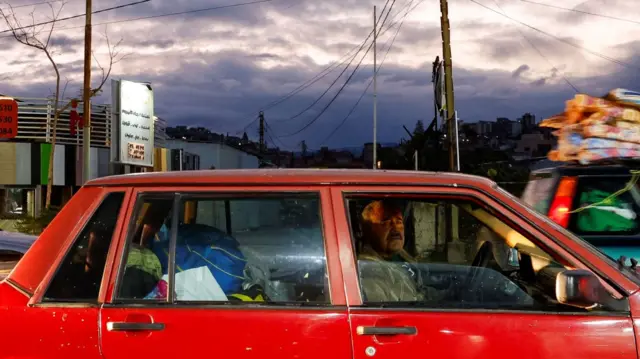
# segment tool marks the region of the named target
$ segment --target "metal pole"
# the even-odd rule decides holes
[[[459,141],[458,122],[457,110],[456,112],[455,110],[455,130],[456,146],[455,146],[457,161],[457,171],[461,171],[460,164],[460,160]]]
[[[264,138],[265,130],[265,122],[264,115],[263,111],[259,111],[259,150],[261,155],[264,155],[265,149],[265,142]]]
[[[414,162],[415,170],[418,171],[419,169],[418,151],[416,149],[414,152]]]
[[[86,0],[85,28],[84,69],[83,100],[83,115],[84,119],[83,140],[83,183],[86,183],[90,178],[91,161],[90,157],[91,125],[91,70],[92,26],[92,0]]]
[[[452,72],[452,58],[450,40],[450,27],[448,15],[448,4],[447,0],[440,0],[441,10],[441,26],[443,45],[443,55],[446,96],[446,113],[448,133],[449,155],[449,171],[455,171],[455,162],[453,137],[454,133],[454,124],[452,123],[455,117],[454,113],[455,109],[454,102],[453,81]]]
[[[373,169],[375,170],[377,167],[377,56],[376,52],[377,32],[377,24],[376,7],[374,4],[373,17],[374,26],[373,35],[373,56],[374,60],[373,87]]]

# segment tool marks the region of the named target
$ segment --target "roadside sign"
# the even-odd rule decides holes
[[[18,130],[18,106],[17,102],[13,99],[9,98],[0,98],[0,138],[10,139],[16,137]]]

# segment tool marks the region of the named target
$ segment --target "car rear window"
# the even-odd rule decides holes
[[[574,205],[575,209],[570,222],[570,230],[579,235],[635,235],[640,233],[640,225],[638,215],[640,211],[640,189],[638,182],[625,191],[625,187],[630,180],[631,176],[608,177],[581,177],[578,182]]]
[[[553,195],[552,191],[555,183],[551,173],[537,173],[532,174],[522,196],[522,201],[540,213],[546,215],[549,209]]]

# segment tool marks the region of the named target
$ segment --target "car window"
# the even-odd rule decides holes
[[[173,202],[173,197],[143,199],[138,208],[148,208],[145,214],[136,216],[128,246],[126,264],[118,295],[118,300],[226,303],[241,303],[267,304],[290,303],[324,304],[330,302],[329,290],[318,194],[288,194],[249,195],[181,194],[178,202]],[[170,294],[169,287],[174,287],[172,299]]]
[[[44,301],[52,302],[63,301],[97,302],[99,291],[108,253],[116,226],[118,215],[124,199],[124,192],[114,192],[107,195],[75,241],[62,262],[44,296]]]
[[[540,213],[547,214],[552,200],[555,181],[551,174],[552,173],[537,173],[531,175],[529,180],[522,195],[522,201]]]
[[[638,215],[640,211],[640,189],[636,183],[627,190],[623,190],[631,178],[630,176],[604,177],[580,177],[577,186],[574,205],[576,209],[572,213],[569,229],[579,235],[635,235],[640,234],[640,219]]]
[[[555,296],[555,276],[565,269],[566,263],[545,251],[524,233],[503,221],[498,213],[472,200],[448,199],[428,200],[416,198],[365,198],[351,197],[348,202],[362,296],[366,306],[418,306],[434,308],[458,308],[560,311],[582,311],[558,303]],[[445,220],[447,210],[452,212],[452,228],[448,231]]]

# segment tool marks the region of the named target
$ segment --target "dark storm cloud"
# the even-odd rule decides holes
[[[482,39],[478,44],[480,50],[492,58],[497,61],[503,61],[515,58],[523,58],[535,56],[539,57],[539,54],[532,47],[529,42],[533,44],[537,49],[547,57],[554,60],[561,59],[566,59],[567,57],[580,56],[575,47],[539,33],[533,33],[529,30],[523,32],[527,39],[516,29],[512,28],[494,33]],[[582,47],[582,41],[576,38],[564,36],[557,36],[562,40]]]
[[[55,52],[62,53],[67,53],[79,51],[83,51],[84,41],[82,38],[73,38],[65,34],[57,33],[53,33],[50,41],[50,45],[54,50]]]
[[[260,60],[237,52],[223,52],[210,59],[205,55],[185,57],[178,68],[171,73],[128,78],[135,81],[152,81],[156,94],[156,113],[174,125],[179,124],[208,127],[217,132],[234,134],[241,130],[255,118],[260,107],[282,97],[321,70],[320,65],[314,68],[298,67],[277,67],[266,70],[257,65]],[[501,71],[472,71],[455,67],[456,106],[463,121],[491,120],[500,117],[516,118],[529,111],[541,118],[561,111],[565,102],[574,92],[564,83],[549,83],[536,87],[513,78],[513,72]],[[417,68],[387,65],[380,70],[378,99],[379,141],[396,141],[404,135],[402,124],[412,128],[418,118],[428,123],[432,117],[431,63],[426,63]],[[371,67],[363,67],[362,73],[354,77],[360,80],[348,86],[324,115],[301,134],[280,139],[289,147],[295,147],[303,138],[313,149],[322,144],[332,146],[357,145],[371,140],[372,97],[370,89],[351,117],[327,143],[322,143],[325,137],[335,129],[361,95],[371,76]],[[311,104],[338,74],[338,70],[281,104],[264,112],[272,132],[272,137],[287,135],[303,128],[317,115],[333,96],[344,80],[339,82],[312,110],[293,120],[285,121]],[[637,88],[640,78],[636,71],[612,66],[612,74],[576,81],[579,87],[590,89],[598,96],[614,87]],[[35,84],[29,91],[44,91],[44,86]],[[255,125],[248,128],[248,135],[255,137]],[[109,96],[103,96],[99,101],[108,102]],[[640,65],[637,55],[634,62]]]
[[[512,74],[513,79],[514,78],[518,78],[524,73],[530,69],[529,65],[525,64],[522,65],[520,65]]]
[[[126,75],[114,74],[113,78],[153,82],[156,114],[174,125],[204,126],[216,132],[234,134],[240,132],[256,118],[258,111],[266,105],[281,98],[315,76],[326,67],[314,53],[299,49],[303,46],[341,56],[351,50],[366,38],[372,27],[349,20],[349,16],[360,16],[363,9],[375,3],[381,12],[384,1],[329,0],[321,2],[306,0],[278,0],[268,3],[151,20],[109,25],[109,35],[114,39],[122,38],[134,51],[150,49],[140,56],[133,56],[118,66]],[[558,78],[557,71],[534,68],[542,61],[512,25],[497,25],[476,21],[464,21],[453,31],[463,31],[478,36],[477,49],[490,55],[499,69],[501,61],[517,59],[522,66],[514,70],[482,70],[462,68],[454,62],[454,78],[456,105],[461,119],[468,122],[506,117],[515,118],[529,111],[541,118],[561,111],[565,102],[575,92]],[[307,126],[331,100],[360,59],[360,54],[342,77],[312,109],[295,119],[287,120],[312,104],[338,75],[344,65],[281,104],[265,110],[271,136],[283,147],[295,147],[304,139],[310,147],[358,145],[372,140],[372,86],[351,116],[329,141],[322,142],[343,120],[371,81],[372,70],[370,53],[349,85],[319,119],[298,135],[285,137]],[[426,61],[418,67],[390,60],[381,68],[378,78],[378,139],[382,142],[398,141],[405,134],[402,125],[412,128],[418,118],[429,124],[433,115],[432,61],[439,49],[440,31],[436,25],[406,23],[397,37],[390,55],[419,54]],[[178,1],[154,0],[146,4],[96,16],[96,23],[213,6],[210,1],[200,0]],[[640,79],[637,71],[613,66],[607,69],[609,75],[583,79],[572,79],[578,87],[600,95],[614,87],[637,88]],[[523,28],[526,34],[558,69],[575,66],[581,54],[574,48]],[[50,67],[44,62],[30,69],[29,76],[38,82],[17,82],[10,90],[22,96],[43,97],[51,93],[53,81]],[[82,29],[55,37],[64,45],[70,46],[82,40]],[[81,61],[76,59],[60,65],[65,75],[81,74]],[[619,46],[630,54],[626,61],[640,65],[638,43]],[[278,16],[302,19],[293,29],[273,24]],[[386,52],[386,43],[396,31],[390,30],[379,40],[379,57]],[[109,81],[104,92],[95,102],[110,103]],[[78,92],[80,83],[71,81],[68,93]],[[257,128],[254,122],[246,131],[255,138]],[[132,0],[109,1],[104,7],[125,3]],[[536,78],[525,80],[524,72],[536,72]],[[39,58],[30,51],[25,51],[24,57]],[[400,12],[403,3],[397,2],[394,12]],[[215,5],[240,2],[236,0],[226,0]],[[537,9],[536,14],[550,11]]]
[[[218,0],[214,2],[206,0],[153,0],[149,2],[96,15],[95,22],[100,22],[129,19],[141,17],[156,16],[158,20],[168,26],[172,26],[177,23],[190,23],[194,21],[205,20],[211,24],[228,23],[251,26],[268,24],[270,20],[263,13],[272,6],[268,3],[254,4],[242,6],[218,8],[250,1],[224,0]],[[103,5],[102,8],[115,6],[133,2],[130,0],[119,0],[115,1],[109,1],[108,5]],[[177,12],[190,12],[174,16],[162,16],[162,15]],[[199,28],[193,28],[194,32]]]

